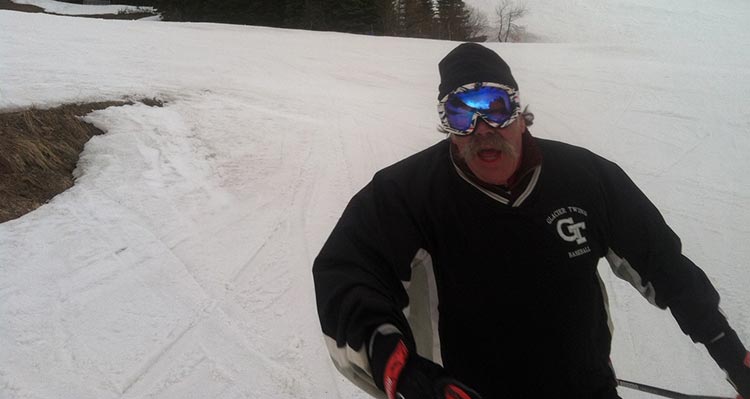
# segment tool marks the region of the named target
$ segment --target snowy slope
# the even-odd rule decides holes
[[[89,20],[0,11],[0,110],[114,98],[156,96],[169,102],[163,109],[137,105],[97,111],[86,118],[109,133],[89,141],[76,173],[76,186],[33,213],[0,226],[0,398],[302,398],[365,398],[335,373],[324,348],[317,323],[310,270],[313,259],[349,198],[379,169],[442,138],[435,130],[436,63],[455,43],[221,25]],[[750,54],[737,50],[723,58],[706,58],[714,43],[693,43],[678,51],[669,43],[595,43],[585,40],[563,44],[492,45],[513,67],[524,100],[538,114],[533,134],[583,145],[620,163],[651,198],[683,239],[686,253],[706,270],[724,297],[723,307],[744,340],[750,344],[750,272],[745,264],[750,258],[750,215],[745,208],[750,199],[750,114],[746,99],[750,91]],[[705,353],[683,336],[669,314],[654,308],[603,267],[616,329],[613,358],[620,377],[691,392],[730,394],[731,389]],[[748,6],[738,2],[721,15],[725,29],[710,32],[721,44],[742,36]],[[646,397],[622,390],[623,398]]]

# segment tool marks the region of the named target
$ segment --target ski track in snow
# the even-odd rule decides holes
[[[0,227],[0,398],[366,398],[332,367],[319,331],[310,266],[350,197],[368,182],[374,172],[439,140],[435,110],[437,62],[456,43],[219,25],[86,20],[0,11],[0,110],[68,102],[154,96],[168,101],[163,109],[137,105],[98,110],[85,118],[107,132],[89,141],[75,173],[76,186],[30,214]],[[723,306],[743,339],[750,344],[749,273],[744,265],[750,257],[749,179],[750,111],[746,104],[750,56],[737,50],[718,61],[710,56],[726,50],[727,37],[742,37],[747,31],[731,31],[749,13],[747,5],[726,0],[708,13],[695,12],[688,6],[639,6],[609,0],[613,8],[576,1],[575,15],[606,15],[609,9],[632,12],[607,16],[627,24],[609,26],[618,35],[639,25],[632,9],[647,10],[643,22],[667,18],[673,30],[661,41],[596,33],[602,44],[588,39],[604,22],[583,30],[581,44],[491,45],[509,61],[519,82],[524,101],[537,113],[533,134],[583,145],[619,163],[654,201],[683,240],[686,254],[706,270],[723,295]],[[731,390],[704,350],[691,344],[668,314],[651,306],[603,265],[599,269],[608,291],[614,325],[613,360],[620,377],[691,393],[731,395]],[[684,27],[704,18],[705,25],[685,48],[673,48]],[[649,397],[622,389],[624,399]],[[564,31],[559,42],[570,42],[576,32]],[[711,85],[698,84],[709,74]],[[544,13],[537,20],[554,21]]]

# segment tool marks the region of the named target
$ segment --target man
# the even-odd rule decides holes
[[[483,399],[560,397],[602,399],[617,398],[616,381],[609,359],[611,339],[606,298],[596,267],[599,259],[605,256],[616,274],[632,283],[653,305],[670,309],[683,331],[696,342],[702,343],[744,397],[750,399],[750,356],[719,309],[719,296],[703,272],[681,253],[681,243],[652,204],[618,166],[582,148],[532,137],[527,128],[534,116],[521,110],[517,84],[507,64],[494,52],[478,44],[463,43],[440,61],[439,114],[447,139],[379,172],[351,201],[316,260],[313,269],[320,320],[333,360],[341,372],[372,395],[409,399]]]

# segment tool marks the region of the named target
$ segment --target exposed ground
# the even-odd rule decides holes
[[[0,114],[0,223],[17,218],[37,208],[73,185],[72,172],[85,143],[93,136],[103,133],[94,127],[81,121],[78,117],[98,109],[127,104],[127,102],[114,101],[95,103],[66,105],[46,110],[34,109]],[[9,0],[0,0],[0,10],[8,10],[33,13],[47,13],[41,8],[33,5],[17,4]],[[79,15],[90,18],[134,20],[154,15],[151,13],[120,13],[116,14]],[[144,100],[149,105],[162,105],[154,100]]]
[[[145,12],[140,12],[138,13],[127,13],[107,14],[85,15],[76,15],[76,17],[96,18],[103,19],[112,19],[135,20],[155,15],[153,13]],[[0,10],[8,10],[35,13],[44,13],[54,15],[61,15],[59,14],[45,12],[42,8],[36,6],[23,4],[17,4],[9,0],[0,0]]]
[[[129,104],[122,101],[93,103],[65,105],[50,109],[34,109],[0,114],[0,223],[17,218],[39,207],[58,194],[71,187],[74,182],[72,174],[85,143],[93,136],[103,132],[78,118],[98,109]],[[157,100],[142,100],[148,105],[162,105]]]
[[[25,12],[38,13],[43,13],[44,11],[42,8],[31,5],[21,4],[16,4],[9,0],[0,0],[0,9]]]

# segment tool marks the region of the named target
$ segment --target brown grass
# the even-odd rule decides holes
[[[98,14],[96,15],[77,15],[73,17],[79,17],[103,19],[135,20],[155,15],[154,13],[146,12],[135,12],[133,13]],[[60,15],[62,14],[46,13],[43,8],[31,5],[17,4],[9,0],[0,0],[0,10],[8,10],[25,12],[36,13],[44,13],[52,15]]]
[[[73,185],[72,174],[85,143],[92,137],[103,132],[91,125],[81,121],[79,117],[96,110],[114,106],[120,106],[133,103],[119,101],[66,105],[46,110],[31,109],[18,112],[0,113],[0,223],[14,219],[37,208]],[[157,100],[143,100],[147,105],[162,106],[161,102]]]
[[[9,0],[0,0],[0,9],[3,9],[16,11],[38,13],[45,11],[41,8],[36,6],[23,4],[16,4]]]

